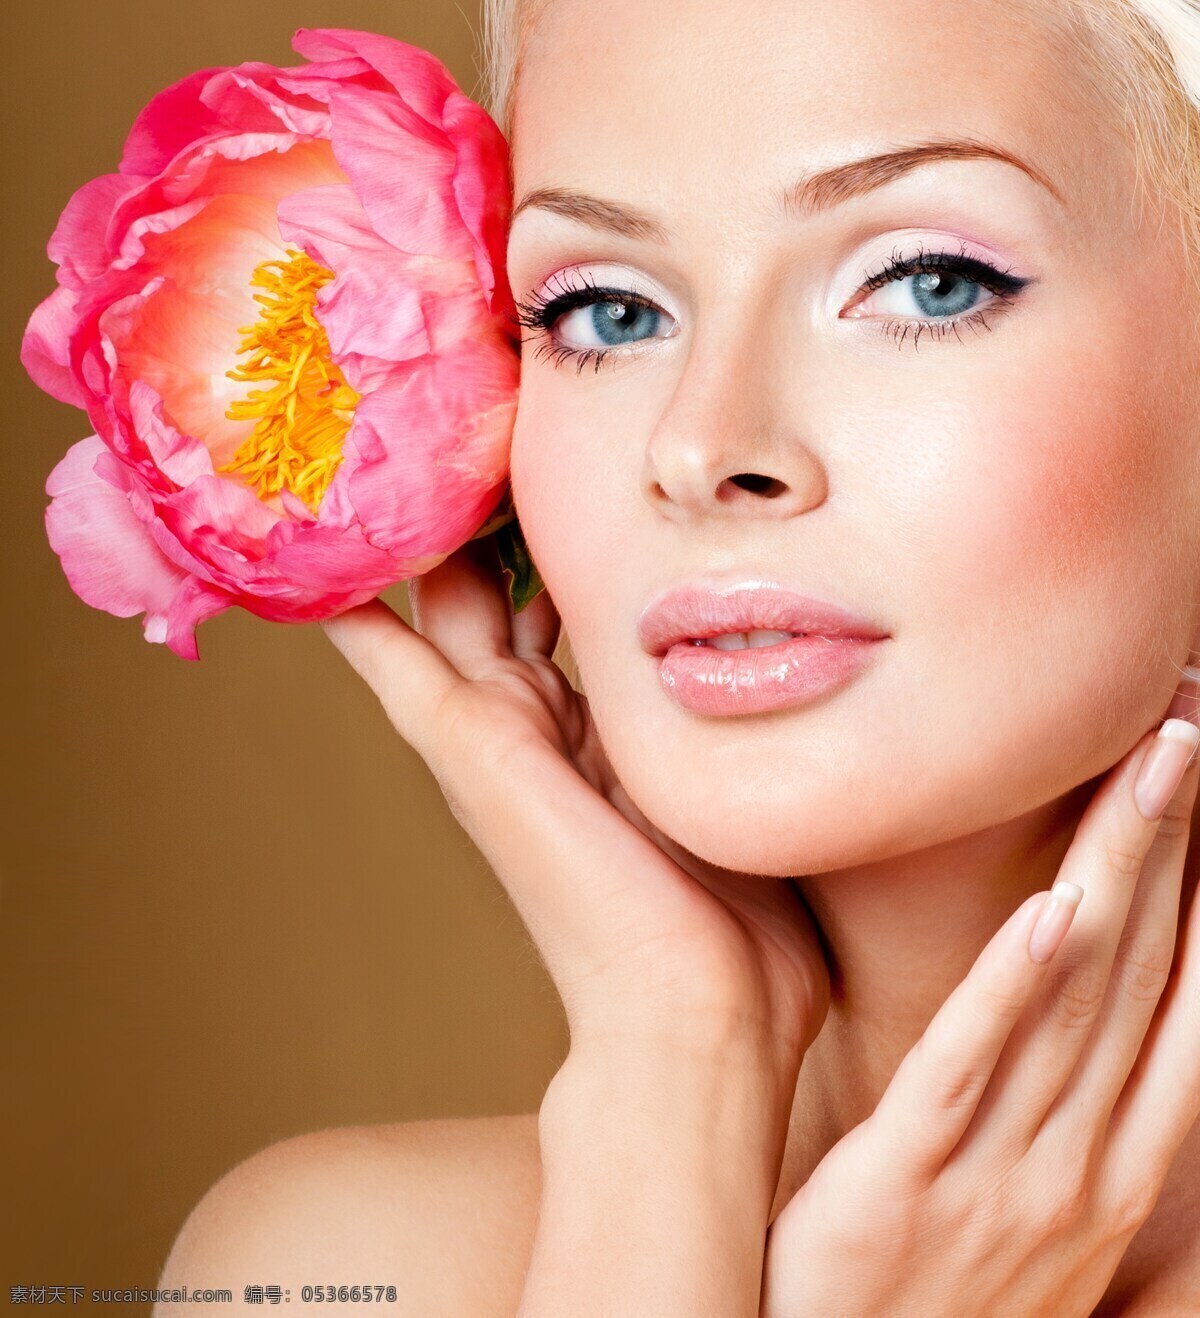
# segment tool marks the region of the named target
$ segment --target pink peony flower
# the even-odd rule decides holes
[[[196,625],[236,604],[264,618],[296,623],[332,616],[436,565],[466,541],[512,518],[506,483],[520,359],[503,259],[510,200],[505,139],[484,109],[461,93],[444,65],[424,49],[366,31],[300,29],[292,46],[308,63],[285,69],[257,62],[196,72],[155,96],[133,123],[118,171],[86,183],[70,198],[49,244],[59,286],[31,315],[21,357],[34,382],[55,397],[85,409],[95,433],[72,447],[47,479],[46,532],[73,590],[89,604],[124,618],[142,612],[145,638],[197,660]]]

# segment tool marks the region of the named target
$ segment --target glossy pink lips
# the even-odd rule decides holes
[[[659,596],[643,611],[637,629],[645,650],[660,659],[659,676],[664,689],[683,707],[700,713],[721,715],[764,712],[804,702],[843,685],[875,657],[888,633],[869,621],[826,602],[814,600],[774,584],[758,583],[730,588],[687,586]],[[717,635],[772,629],[800,634],[770,645],[729,650],[695,642]]]
[[[660,679],[665,689],[685,708],[705,714],[755,713],[778,709],[812,699],[846,682],[877,652],[881,641],[839,639],[813,634],[764,647],[725,651],[684,641],[672,647],[660,662]]]

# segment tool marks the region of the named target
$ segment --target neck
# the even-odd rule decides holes
[[[1095,778],[1034,812],[964,838],[884,862],[794,880],[822,933],[831,980],[831,1002],[826,1023],[804,1057],[796,1091],[775,1211],[788,1201],[834,1144],[873,1112],[899,1065],[999,928],[1029,895],[1052,887],[1084,809],[1100,782]]]

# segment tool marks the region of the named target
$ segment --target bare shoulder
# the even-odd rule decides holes
[[[535,1230],[541,1178],[536,1113],[465,1119],[441,1119],[310,1132],[272,1144],[232,1168],[206,1193],[185,1221],[164,1266],[159,1288],[226,1288],[234,1300],[212,1306],[223,1313],[242,1306],[245,1285],[280,1285],[292,1312],[305,1309],[301,1287],[395,1286],[397,1299],[384,1308],[390,1318],[484,1318],[515,1313]],[[154,1318],[204,1312],[204,1305],[158,1303]]]

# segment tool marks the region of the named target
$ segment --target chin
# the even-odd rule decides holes
[[[743,774],[738,789],[715,790],[713,776],[705,780],[668,766],[665,758],[639,757],[627,764],[620,754],[609,757],[632,800],[655,827],[700,860],[737,873],[786,878],[862,867],[954,841],[1036,807],[1040,799],[1021,800],[1018,791],[1028,783],[1014,783],[1018,796],[1009,796],[993,777],[991,793],[961,774],[942,780],[915,773],[903,783],[890,774],[887,790],[881,790],[877,763],[864,766],[861,780],[836,779],[802,789],[803,774]],[[718,769],[708,756],[711,775]]]
[[[625,783],[640,810],[663,833],[702,861],[734,872],[776,879],[818,873],[863,863],[872,857],[865,854],[862,832],[838,827],[838,820],[831,817],[829,830],[797,825],[811,814],[809,804],[796,801],[794,808],[776,800],[765,806],[727,798],[718,803],[674,798],[665,799],[651,791],[649,800]],[[880,855],[887,854],[886,847],[871,848]]]

